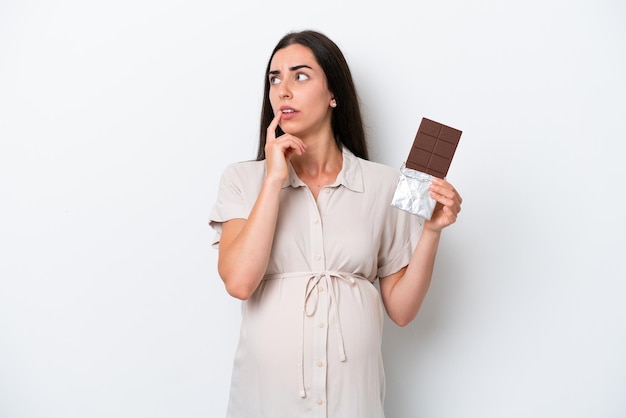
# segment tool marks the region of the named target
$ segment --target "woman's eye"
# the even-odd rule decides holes
[[[299,72],[296,76],[296,80],[299,81],[304,81],[309,79],[309,78],[306,74],[300,73]]]
[[[280,83],[280,78],[276,76],[273,76],[269,78],[269,82],[271,85],[275,85],[279,83]]]

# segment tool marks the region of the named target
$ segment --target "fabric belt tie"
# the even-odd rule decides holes
[[[346,357],[342,331],[339,315],[338,304],[338,298],[335,289],[335,284],[338,279],[350,285],[354,285],[356,279],[367,280],[366,278],[356,274],[344,272],[330,271],[322,271],[324,272],[313,273],[309,272],[265,275],[264,279],[271,279],[301,277],[308,277],[303,300],[302,313],[302,325],[300,331],[298,360],[299,358],[299,363],[298,367],[300,388],[299,393],[300,397],[305,398],[306,394],[304,378],[304,325],[306,317],[312,317],[317,310],[319,297],[318,290],[319,283],[325,284],[329,294],[330,304],[336,320],[335,327],[338,343],[338,350],[340,361],[345,363]]]

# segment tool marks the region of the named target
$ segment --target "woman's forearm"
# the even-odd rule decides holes
[[[219,246],[218,271],[225,284],[227,290],[232,296],[244,300],[250,297],[257,287],[265,274],[269,260],[277,220],[282,182],[273,181],[266,179],[247,220],[241,219],[235,219],[224,223]]]
[[[440,239],[441,232],[425,229],[422,234],[416,247],[408,266],[399,272],[381,280],[381,292],[386,310],[390,318],[398,325],[404,326],[411,322],[416,316],[428,291],[432,277],[436,255]]]

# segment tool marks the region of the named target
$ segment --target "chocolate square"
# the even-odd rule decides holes
[[[444,178],[447,174],[450,165],[462,133],[461,131],[426,118],[422,118],[421,122],[405,165],[408,168],[429,174],[435,177]]]

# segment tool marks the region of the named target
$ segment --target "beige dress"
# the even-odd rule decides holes
[[[344,147],[342,169],[334,184],[324,187],[315,201],[311,192],[292,169],[281,193],[280,210],[267,274],[252,297],[242,303],[242,319],[239,342],[234,361],[227,418],[290,418],[313,417],[349,418],[384,418],[383,403],[385,384],[381,349],[384,308],[374,280],[396,272],[408,263],[421,232],[420,218],[389,205],[399,177],[399,170],[357,158]],[[216,231],[213,247],[219,246],[221,223],[234,218],[247,218],[259,193],[265,174],[265,162],[252,161],[233,164],[226,169],[221,179],[217,200],[210,214],[210,224]]]

